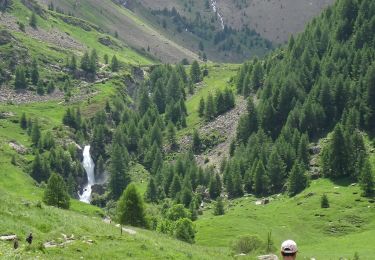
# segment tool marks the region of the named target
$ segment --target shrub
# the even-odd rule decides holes
[[[224,208],[224,204],[222,198],[219,197],[217,200],[216,204],[215,205],[214,212],[213,214],[217,216],[218,215],[224,215],[225,213]]]
[[[328,196],[325,194],[323,194],[321,198],[321,208],[327,208],[331,207],[329,205]]]
[[[182,218],[175,222],[174,236],[178,239],[189,243],[194,243],[195,236],[195,232],[192,221],[190,219],[186,218]]]
[[[232,246],[232,250],[237,254],[243,253],[246,254],[255,252],[262,248],[263,248],[263,243],[259,237],[252,235],[242,235],[244,236],[240,236],[233,242]]]

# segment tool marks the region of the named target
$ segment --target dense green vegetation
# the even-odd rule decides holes
[[[308,25],[304,33],[295,38],[291,38],[287,46],[276,51],[264,60],[252,60],[242,67],[237,77],[237,92],[248,98],[248,113],[241,118],[237,134],[238,145],[233,157],[223,166],[224,182],[228,183],[228,176],[241,173],[240,177],[254,182],[247,191],[262,195],[281,191],[283,186],[287,186],[290,195],[296,195],[308,185],[306,173],[309,169],[310,156],[308,146],[310,142],[315,142],[334,129],[332,136],[324,147],[321,155],[323,175],[328,178],[337,179],[350,176],[354,182],[360,179],[361,170],[368,155],[368,151],[364,144],[363,131],[372,136],[374,129],[371,122],[373,78],[374,64],[374,39],[363,34],[363,27],[373,26],[375,7],[371,1],[360,1],[344,0],[339,1]],[[278,177],[273,174],[276,166],[283,175]],[[253,99],[258,99],[255,107]],[[250,178],[245,178],[249,174]]]
[[[72,245],[47,250],[51,257],[76,255],[97,242],[98,248],[84,256],[92,257],[103,249],[102,257],[119,257],[125,250],[116,248],[130,242],[127,257],[190,258],[229,257],[234,254],[247,253],[249,257],[277,251],[274,245],[289,235],[299,241],[302,257],[351,257],[355,252],[348,246],[353,239],[361,255],[375,253],[363,241],[374,235],[372,229],[374,184],[373,165],[375,70],[375,36],[364,32],[375,28],[375,4],[368,0],[340,0],[308,25],[304,32],[262,60],[254,59],[241,66],[235,76],[237,65],[199,64],[196,60],[190,65],[155,65],[141,69],[133,66],[138,56],[128,56],[132,51],[123,45],[115,49],[99,46],[94,38],[105,35],[96,26],[66,14],[50,4],[48,10],[43,9],[34,1],[5,3],[0,7],[26,25],[22,12],[31,16],[25,30],[0,33],[8,42],[0,46],[0,54],[5,57],[23,54],[26,58],[16,62],[6,59],[1,62],[0,77],[9,92],[12,87],[16,94],[29,93],[33,97],[62,93],[55,101],[22,101],[18,104],[0,104],[0,135],[1,169],[0,188],[0,216],[5,220],[0,226],[5,232],[21,234],[31,231],[36,232],[38,243],[13,252],[0,243],[0,253],[12,257],[18,255],[35,257],[44,254],[47,241],[58,240],[61,232],[78,234]],[[52,20],[58,30],[65,30],[88,48],[77,50],[49,47],[45,54],[36,49],[37,40],[27,34],[27,30],[44,30],[50,28]],[[234,140],[222,138],[212,129],[208,135],[201,134],[198,127],[215,122],[217,117],[235,108],[237,100],[247,101],[247,109],[240,119]],[[89,143],[97,177],[108,176],[108,182],[93,193],[91,204],[99,206],[84,205],[76,200],[87,180],[81,162],[81,147]],[[225,140],[230,146],[226,154],[218,154],[222,165],[207,166],[195,159]],[[15,44],[21,44],[28,51],[14,54],[10,49]],[[120,231],[99,219],[105,217],[120,224]],[[140,229],[123,229],[122,224],[152,230],[158,234]],[[343,248],[324,253],[328,247],[334,248],[339,239]],[[177,242],[170,237],[192,244],[207,246],[203,248]],[[150,63],[149,58],[139,57],[142,63]],[[43,215],[47,215],[45,222],[37,221]],[[66,218],[77,221],[63,224]],[[17,186],[25,187],[19,192]],[[159,234],[162,239],[156,243]]]

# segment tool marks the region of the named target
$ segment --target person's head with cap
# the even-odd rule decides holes
[[[298,251],[296,242],[292,240],[287,240],[283,242],[281,246],[281,253],[283,257],[284,260],[287,259],[296,259],[296,256]]]

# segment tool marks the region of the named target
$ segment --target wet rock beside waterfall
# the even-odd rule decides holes
[[[92,193],[95,193],[99,195],[103,195],[104,194],[106,189],[105,190],[105,185],[97,184],[93,184],[91,188],[92,188]]]

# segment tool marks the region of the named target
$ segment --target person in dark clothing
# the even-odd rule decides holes
[[[27,236],[26,240],[29,244],[30,246],[32,244],[33,236],[31,232],[28,237]]]

